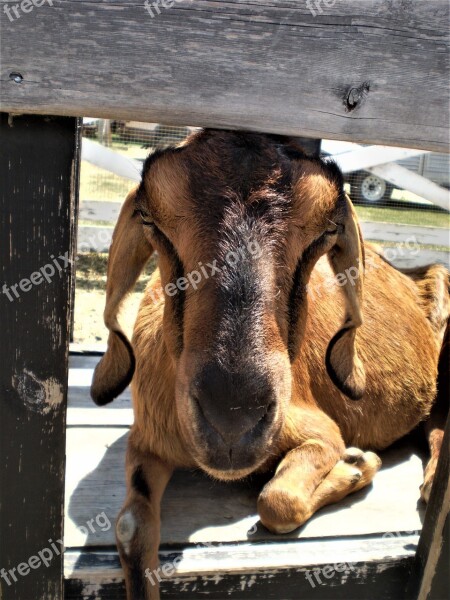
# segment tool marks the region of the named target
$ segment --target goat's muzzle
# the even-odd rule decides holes
[[[252,472],[266,457],[266,452],[276,430],[277,403],[274,389],[267,375],[254,367],[232,371],[213,363],[203,367],[201,371],[194,379],[190,387],[190,410],[193,420],[191,429],[197,448],[201,448],[201,456],[199,461],[204,469],[213,473],[217,477],[227,479],[234,478],[237,471],[241,477],[243,472]]]

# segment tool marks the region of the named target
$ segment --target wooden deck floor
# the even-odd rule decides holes
[[[178,472],[170,483],[163,502],[161,557],[169,561],[174,552],[182,552],[183,557],[176,574],[167,584],[167,597],[211,598],[284,597],[275,595],[247,595],[246,586],[254,592],[267,574],[267,566],[272,566],[274,582],[276,573],[282,572],[286,583],[290,572],[330,563],[380,563],[404,565],[413,557],[423,518],[423,507],[418,501],[423,458],[410,442],[403,442],[382,454],[383,466],[371,487],[348,497],[338,504],[322,509],[303,527],[290,535],[273,536],[259,524],[255,508],[261,481],[225,484],[213,481],[199,472]],[[124,456],[129,426],[133,420],[129,390],[107,408],[95,407],[88,394],[93,368],[100,357],[72,356],[70,361],[66,488],[65,541],[66,550],[65,569],[67,598],[121,598],[123,584],[114,544],[114,521],[124,498]],[[235,594],[223,595],[217,586],[214,594],[214,577],[237,570],[241,572],[235,583]],[[285,597],[322,598],[341,598],[340,594],[320,596],[318,589],[306,584],[309,595]],[[200,594],[199,575],[210,582]],[[255,588],[251,582],[255,569],[261,575]],[[182,584],[184,593],[173,591]],[[347,587],[342,597],[351,598]]]

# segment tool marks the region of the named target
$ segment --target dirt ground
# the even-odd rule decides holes
[[[77,262],[73,342],[82,348],[91,349],[104,347],[107,341],[108,332],[103,322],[103,313],[105,302],[105,295],[107,260],[108,254],[84,253],[78,256]],[[155,267],[155,261],[152,260],[136,285],[135,290],[127,297],[121,314],[120,321],[128,335],[131,335],[132,330],[137,311],[146,285]]]

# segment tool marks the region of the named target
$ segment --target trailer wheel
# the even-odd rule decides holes
[[[351,183],[351,194],[354,199],[360,202],[368,204],[374,204],[390,200],[394,186],[383,179],[371,173],[365,172],[356,175],[354,182]]]

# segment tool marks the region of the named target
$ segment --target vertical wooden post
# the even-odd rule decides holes
[[[1,505],[0,580],[2,600],[59,600],[63,598],[63,508],[65,453],[65,431],[68,361],[68,335],[70,320],[70,294],[74,255],[74,230],[76,165],[79,158],[79,129],[76,118],[33,116],[9,116],[3,113],[0,117],[0,440],[0,497]]]
[[[414,564],[408,585],[406,597],[413,600],[441,600],[448,596],[448,590],[450,582],[449,567],[450,539],[449,535],[450,503],[450,416],[447,422],[434,480],[421,534],[419,541]]]

